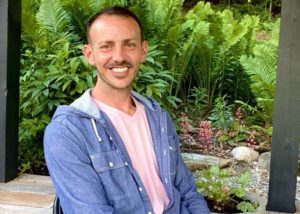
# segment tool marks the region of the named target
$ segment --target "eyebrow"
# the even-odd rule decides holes
[[[115,41],[111,40],[103,40],[105,41],[100,41],[95,45],[99,45],[105,43],[115,43]],[[133,39],[128,39],[122,40],[122,42],[137,41],[139,40],[137,39],[131,38]]]

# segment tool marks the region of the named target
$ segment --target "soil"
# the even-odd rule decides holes
[[[245,200],[242,199],[237,197],[233,197],[233,200],[228,203],[224,205],[222,205],[218,203],[216,203],[216,201],[210,199],[205,197],[206,200],[209,208],[211,212],[222,213],[239,213],[243,212],[241,211],[236,208],[239,203]],[[246,201],[249,202],[251,201]]]

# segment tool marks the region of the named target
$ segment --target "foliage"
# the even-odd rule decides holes
[[[233,120],[232,108],[229,104],[228,106],[227,103],[225,100],[225,96],[221,97],[219,97],[216,99],[214,107],[212,111],[212,115],[207,118],[213,122],[213,126],[220,130],[225,130],[226,132],[228,128],[232,126]]]
[[[190,93],[186,101],[181,103],[180,109],[185,112],[188,112],[189,117],[194,119],[193,120],[194,124],[198,124],[198,123],[201,119],[206,118],[207,114],[208,114],[207,109],[207,94],[204,88],[197,88],[195,87],[190,90]]]
[[[269,21],[271,18],[280,14],[281,6],[281,0],[263,0],[265,1],[259,0],[220,0],[218,4],[214,6],[215,9],[219,9],[221,10],[228,9],[232,10],[237,17],[241,16],[242,14],[246,14],[259,16],[262,20],[267,21]]]
[[[127,1],[116,0],[108,2],[91,0],[87,1],[69,0],[24,0],[23,5],[22,18],[23,22],[22,37],[23,44],[22,49],[20,86],[20,126],[19,161],[21,165],[21,171],[25,171],[33,173],[39,173],[44,166],[44,161],[41,142],[43,137],[43,132],[57,106],[70,103],[87,89],[93,87],[97,72],[87,61],[82,54],[82,45],[86,40],[86,21],[100,8],[115,5],[130,5]],[[149,54],[145,62],[141,67],[141,71],[134,85],[136,90],[145,95],[152,96],[156,99],[163,105],[167,107],[173,106],[180,100],[169,94],[170,88],[170,84],[173,80],[170,72],[164,69],[162,60],[165,59],[165,55],[157,47],[155,43],[149,47]]]
[[[174,109],[176,106],[176,102],[178,102],[181,100],[174,96],[168,95],[171,86],[169,82],[175,81],[171,75],[170,71],[164,70],[163,66],[159,60],[165,58],[162,51],[157,50],[157,46],[148,46],[148,54],[145,63],[141,65],[140,70],[133,84],[133,89],[140,93],[153,98],[162,104],[166,109],[170,107],[164,103],[169,103]],[[166,101],[168,102],[163,102]]]
[[[183,0],[167,0],[163,1],[151,0],[142,0],[138,1],[126,0],[101,1],[93,0],[81,1],[77,0],[24,0],[22,14],[22,45],[21,72],[20,87],[21,91],[20,126],[20,155],[19,159],[21,163],[33,162],[32,158],[26,153],[26,146],[42,149],[41,143],[44,129],[57,106],[70,103],[89,87],[93,87],[97,72],[86,61],[81,52],[82,44],[86,42],[86,24],[90,17],[102,8],[115,5],[122,5],[130,8],[140,17],[144,30],[145,37],[149,42],[149,50],[146,62],[142,65],[136,80],[133,84],[134,89],[144,95],[153,97],[174,116],[173,110],[181,101],[191,106],[188,110],[195,118],[206,117],[213,108],[213,104],[217,97],[222,97],[227,94],[226,98],[230,104],[237,99],[244,101],[251,100],[252,96],[250,89],[248,73],[245,73],[239,59],[242,55],[251,56],[254,45],[254,37],[259,19],[254,16],[243,16],[235,19],[231,10],[214,11],[209,3],[199,2],[194,8],[187,12],[182,10]],[[215,109],[213,115],[224,119],[221,126],[225,128],[227,118]],[[29,123],[35,124],[36,130],[28,132]],[[215,118],[215,122],[220,120]],[[38,159],[43,159],[39,155]]]
[[[244,53],[250,53],[253,45],[253,37],[258,21],[256,17],[245,16],[242,20],[235,20],[229,10],[221,12],[215,12],[211,9],[210,5],[199,2],[194,8],[187,13],[185,22],[183,25],[186,29],[186,35],[193,35],[194,31],[195,38],[190,37],[193,41],[192,49],[189,46],[188,50],[192,50],[188,68],[184,68],[185,74],[176,71],[179,75],[181,83],[177,84],[176,91],[182,90],[189,95],[189,88],[194,86],[198,88],[202,88],[207,92],[206,101],[208,111],[212,108],[215,97],[220,95],[229,94],[228,98],[233,101],[239,97],[246,99],[251,97],[247,90],[248,78],[239,63],[238,58]],[[197,29],[202,33],[196,32]]]
[[[245,199],[247,193],[246,190],[251,178],[251,174],[247,171],[240,175],[234,175],[230,170],[226,169],[221,169],[217,166],[212,166],[208,169],[197,172],[197,180],[196,182],[198,190],[205,196],[210,199],[214,200],[216,203],[216,208],[220,210],[227,204],[231,202],[235,201],[235,197],[242,198],[240,199]],[[244,212],[251,212],[255,211],[255,205],[251,204],[250,202],[242,201],[237,206],[238,209]]]
[[[256,100],[258,109],[264,113],[259,115],[267,125],[271,125],[273,116],[274,108],[275,87],[276,81],[276,74],[278,54],[278,48],[279,20],[274,25],[272,36],[272,40],[264,41],[254,47],[253,56],[243,55],[240,60],[241,63],[250,77],[251,81],[251,90]],[[254,108],[251,110],[255,111],[258,110]]]
[[[191,96],[193,87],[204,90],[206,94],[205,98],[206,108],[205,112],[211,110],[215,97],[220,95],[229,94],[228,98],[232,101],[238,98],[250,99],[248,78],[240,64],[239,57],[243,54],[250,54],[253,46],[255,29],[258,25],[258,17],[245,16],[239,20],[233,18],[232,13],[228,10],[221,12],[215,12],[210,5],[200,1],[194,8],[187,12],[182,11],[183,0],[171,1],[173,0],[163,1],[146,0],[137,2],[132,8],[142,19],[146,34],[146,38],[156,44],[160,44],[156,47],[162,51],[166,57],[162,62],[163,67],[172,73],[171,89],[169,94],[177,97],[186,102]]]

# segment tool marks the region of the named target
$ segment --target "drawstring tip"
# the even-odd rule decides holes
[[[101,142],[102,140],[98,133],[95,121],[94,119],[91,119],[92,124],[95,134],[97,138],[98,142]]]

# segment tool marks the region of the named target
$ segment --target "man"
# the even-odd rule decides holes
[[[58,107],[52,121],[46,129],[44,141],[45,155],[48,167],[62,205],[64,213],[113,213],[130,214],[157,213],[181,214],[194,213],[209,213],[206,203],[202,196],[196,191],[195,180],[184,164],[180,155],[178,139],[175,128],[168,114],[152,99],[143,97],[130,89],[132,84],[138,72],[140,63],[144,62],[147,54],[147,43],[143,38],[142,27],[137,17],[130,11],[121,7],[113,7],[99,12],[89,21],[88,30],[88,44],[84,45],[83,52],[89,63],[97,68],[98,75],[95,87],[87,91],[78,99],[69,106]]]

